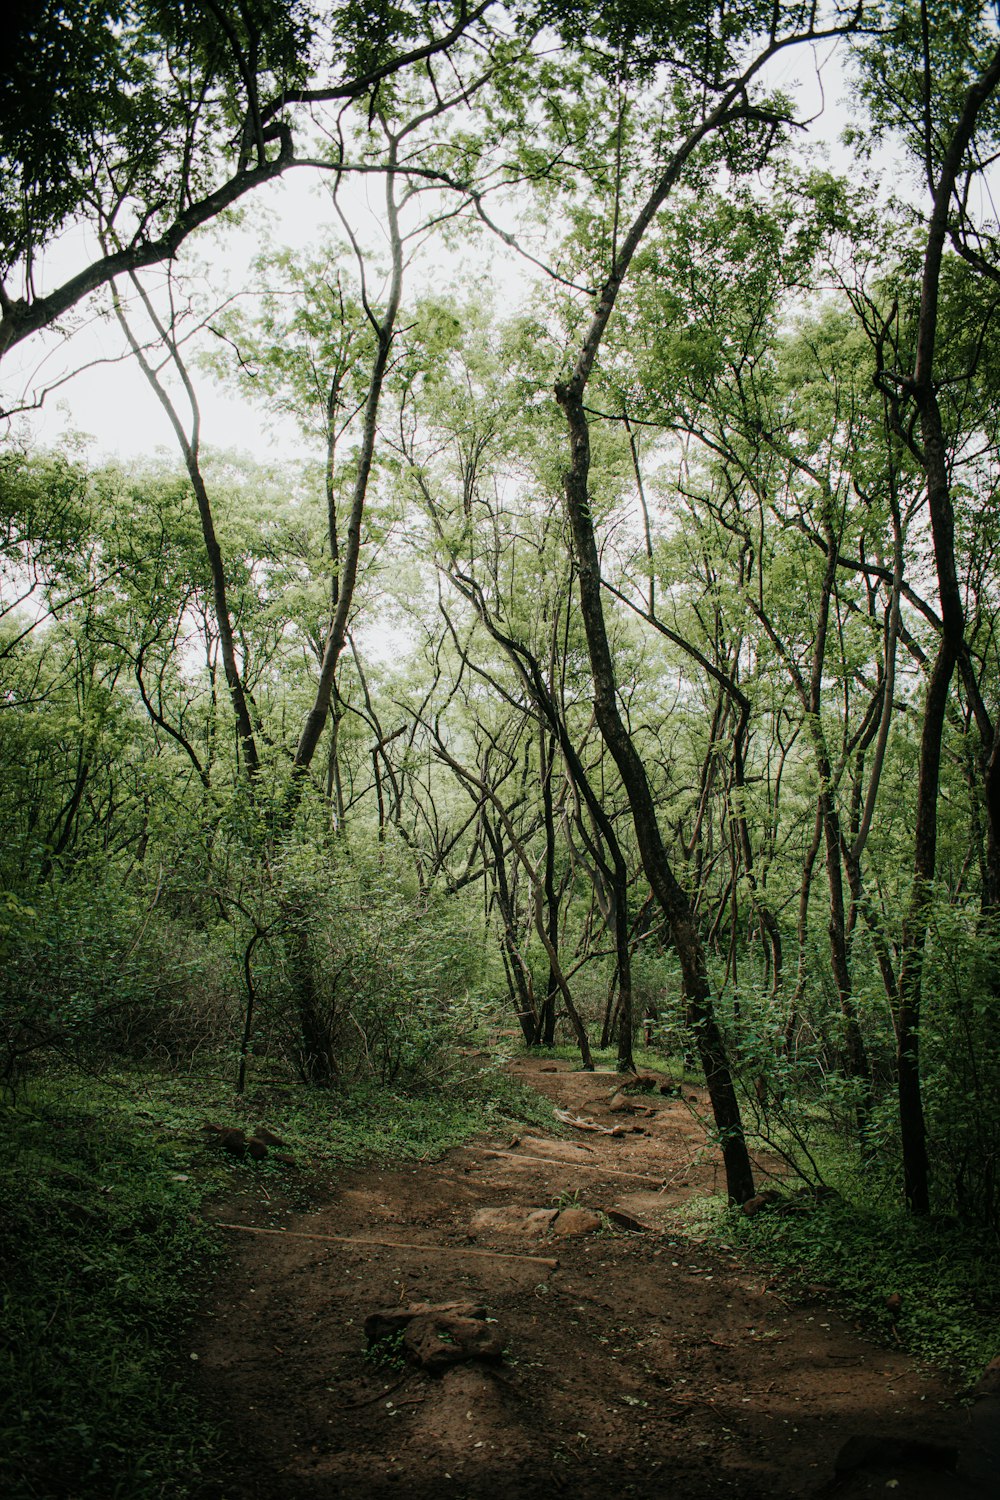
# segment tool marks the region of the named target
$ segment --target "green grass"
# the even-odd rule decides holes
[[[359,1083],[347,1089],[313,1090],[288,1081],[279,1071],[270,1078],[258,1078],[242,1097],[234,1094],[227,1076],[190,1076],[150,1072],[117,1077],[106,1073],[98,1085],[104,1094],[186,1145],[201,1141],[201,1126],[207,1121],[251,1130],[263,1124],[283,1138],[300,1165],[326,1166],[413,1159],[440,1154],[479,1131],[503,1130],[514,1120],[550,1121],[551,1109],[538,1095],[491,1068],[468,1062],[456,1067],[441,1084],[426,1092],[408,1092]],[[244,1172],[260,1175],[261,1167],[251,1164]]]
[[[210,1282],[215,1246],[200,1206],[206,1197],[235,1185],[273,1195],[279,1179],[286,1196],[305,1204],[315,1185],[337,1165],[438,1155],[478,1131],[508,1129],[514,1120],[547,1120],[549,1108],[538,1096],[470,1063],[439,1093],[422,1097],[369,1089],[347,1093],[310,1091],[275,1077],[238,1100],[224,1080],[144,1071],[88,1078],[67,1071],[25,1088],[15,1100],[0,1101],[5,1151],[0,1165],[0,1493],[12,1500],[171,1500],[195,1493],[212,1456],[213,1438],[186,1384],[190,1355],[185,1333]],[[210,1147],[200,1128],[207,1119],[226,1125],[266,1125],[286,1139],[299,1167],[294,1171],[273,1161],[237,1163]]]
[[[0,1113],[6,1148],[0,1172],[0,1275],[3,1285],[3,1341],[0,1350],[0,1491],[11,1497],[138,1497],[182,1494],[196,1477],[209,1437],[183,1381],[182,1354],[175,1335],[193,1309],[212,1255],[210,1237],[198,1218],[199,1187],[179,1180],[184,1156],[118,1111],[94,1112],[50,1089],[37,1089]]]
[[[639,1072],[661,1073],[679,1082],[703,1083],[703,1076],[698,1072],[687,1069],[681,1055],[667,1056],[658,1049],[647,1049],[637,1043],[632,1053]],[[581,1065],[579,1048],[573,1042],[546,1047],[531,1048],[530,1056],[544,1060],[560,1060],[572,1063],[579,1069]],[[617,1047],[602,1049],[592,1046],[591,1055],[596,1068],[603,1070],[616,1071],[618,1058]],[[512,1038],[506,1056],[527,1056],[530,1052],[523,1044]]]
[[[914,1219],[893,1206],[837,1196],[813,1201],[799,1211],[783,1212],[769,1208],[750,1218],[715,1199],[692,1204],[683,1214],[685,1228],[713,1241],[743,1247],[754,1259],[784,1271],[791,1288],[821,1285],[831,1302],[856,1317],[864,1333],[901,1346],[971,1385],[991,1358],[1000,1354],[1000,1252],[994,1238],[954,1222]],[[896,1295],[902,1300],[898,1311],[889,1311],[886,1299]]]

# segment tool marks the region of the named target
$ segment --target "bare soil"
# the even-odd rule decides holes
[[[685,1197],[721,1185],[721,1166],[686,1100],[649,1095],[646,1115],[609,1113],[617,1078],[526,1058],[512,1069],[564,1110],[628,1132],[619,1136],[579,1132],[477,1141],[438,1160],[342,1173],[322,1206],[303,1213],[258,1191],[216,1206],[230,1254],[194,1334],[195,1375],[206,1406],[223,1431],[226,1456],[205,1494],[225,1500],[309,1500],[406,1495],[407,1500],[662,1497],[671,1500],[877,1494],[931,1500],[995,1493],[966,1473],[969,1419],[946,1380],[891,1345],[891,1327],[861,1331],[830,1306],[821,1288],[804,1300],[737,1251],[713,1248],[679,1232],[674,1213]],[[373,1361],[366,1348],[364,1318],[380,1308],[451,1301],[482,1303],[504,1342],[502,1364],[463,1363],[441,1375]],[[542,1208],[571,1203],[602,1212],[625,1213],[647,1229],[604,1229],[573,1235],[470,1229],[474,1213],[483,1208]],[[960,1448],[958,1473],[936,1469],[936,1454],[885,1445],[887,1439]],[[879,1436],[854,1466],[837,1460],[849,1438]]]

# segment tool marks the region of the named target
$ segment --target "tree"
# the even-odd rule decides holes
[[[736,28],[707,16],[696,31],[709,62],[705,101],[692,121],[682,116],[675,122],[676,140],[657,165],[652,188],[641,197],[631,217],[613,237],[609,264],[570,374],[556,384],[556,397],[566,417],[570,455],[565,484],[566,506],[572,532],[582,610],[594,682],[595,705],[599,726],[621,775],[632,811],[637,839],[646,875],[669,922],[682,967],[690,1024],[704,1069],[725,1160],[729,1195],[737,1203],[753,1195],[753,1177],[723,1041],[713,1009],[707,965],[688,896],[676,876],[658,824],[646,772],[618,705],[614,663],[604,615],[600,561],[588,489],[590,474],[590,429],[585,396],[621,288],[645,234],[699,152],[717,144],[724,155],[727,147],[749,165],[766,160],[775,136],[788,118],[782,108],[751,101],[750,88],[768,60],[785,47],[817,35],[813,14],[794,7],[790,13],[768,11],[768,35],[759,50],[750,40],[763,18],[745,16]],[[745,46],[751,60],[736,61]]]
[[[939,394],[938,334],[944,254],[949,238],[1000,279],[998,265],[973,242],[969,218],[969,190],[997,143],[1000,49],[985,9],[955,15],[951,8],[922,2],[886,6],[886,39],[862,49],[862,89],[878,128],[896,130],[922,167],[930,200],[920,278],[920,299],[912,369],[879,368],[878,379],[888,401],[896,430],[907,443],[924,473],[941,617],[940,635],[927,683],[922,729],[914,838],[913,881],[902,941],[897,1014],[897,1066],[906,1200],[914,1213],[927,1214],[930,1208],[929,1168],[920,1076],[921,993],[923,961],[936,867],[942,743],[953,674],[965,651],[965,612],[955,553],[955,517],[947,438]],[[936,84],[942,56],[950,63],[941,85]],[[995,793],[987,797],[987,808],[995,806]]]
[[[43,0],[17,0],[0,85],[0,357],[27,337],[58,324],[92,293],[125,275],[172,260],[190,235],[296,165],[350,170],[337,115],[346,106],[365,99],[376,109],[380,91],[411,69],[429,70],[468,33],[483,41],[488,1],[471,8],[461,0],[443,18],[440,5],[419,0],[380,11],[377,22],[368,5],[351,0],[324,7],[302,0],[194,0],[178,6],[165,0]],[[55,236],[76,224],[115,237],[58,286],[39,291],[46,247]],[[312,151],[311,112],[330,105],[332,146]]]

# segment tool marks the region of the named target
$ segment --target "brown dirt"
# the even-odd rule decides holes
[[[226,1443],[225,1470],[206,1491],[225,1500],[317,1500],[340,1496],[525,1500],[554,1494],[587,1500],[634,1496],[684,1500],[876,1494],[933,1500],[987,1493],[959,1475],[937,1473],[885,1450],[849,1474],[835,1476],[835,1459],[848,1438],[868,1434],[962,1446],[968,1421],[945,1381],[897,1349],[868,1339],[821,1299],[802,1302],[742,1255],[679,1234],[670,1214],[687,1195],[717,1186],[719,1163],[685,1101],[652,1096],[650,1115],[609,1114],[615,1078],[528,1059],[513,1070],[560,1106],[603,1123],[642,1127],[621,1137],[572,1132],[572,1139],[480,1140],[435,1162],[346,1172],[332,1185],[329,1202],[304,1214],[257,1193],[215,1207],[220,1220],[280,1233],[228,1231],[229,1262],[195,1331],[196,1378],[210,1415],[219,1419]],[[496,1321],[507,1352],[503,1365],[463,1364],[440,1376],[374,1365],[365,1353],[365,1316],[387,1305],[480,1301]],[[650,1229],[540,1237],[469,1229],[475,1211],[512,1205],[540,1208],[573,1198],[588,1209],[625,1211]]]

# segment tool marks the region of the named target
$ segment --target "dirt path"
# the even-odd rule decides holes
[[[228,1472],[208,1492],[229,1500],[315,1500],[342,1496],[519,1500],[558,1494],[588,1500],[635,1496],[674,1500],[876,1494],[936,1500],[989,1492],[884,1451],[837,1478],[834,1463],[846,1440],[864,1433],[944,1444],[963,1443],[963,1422],[946,1385],[900,1352],[869,1342],[821,1302],[790,1304],[762,1271],[736,1253],[707,1248],[670,1228],[670,1209],[691,1192],[713,1186],[716,1163],[684,1101],[652,1096],[652,1113],[635,1117],[608,1113],[615,1078],[526,1059],[514,1069],[558,1105],[607,1125],[639,1126],[620,1137],[579,1133],[569,1142],[538,1136],[478,1142],[437,1162],[343,1174],[326,1206],[304,1214],[255,1196],[221,1209],[225,1221],[281,1233],[227,1232],[231,1258],[197,1332],[197,1371],[207,1406],[221,1418],[229,1447]],[[483,1303],[506,1347],[502,1365],[460,1364],[442,1376],[374,1365],[365,1355],[364,1319],[379,1307],[457,1300]],[[650,1229],[542,1236],[469,1228],[476,1211],[517,1205],[536,1210],[557,1202],[628,1214]]]

